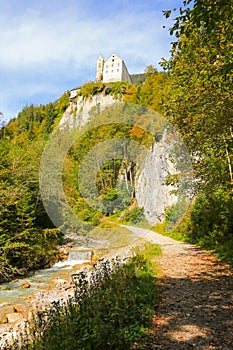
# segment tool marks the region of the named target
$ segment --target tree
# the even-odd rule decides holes
[[[153,67],[153,65],[149,65],[145,70],[144,77],[145,75],[145,80],[140,85],[136,86],[132,86],[128,88],[124,97],[124,102],[127,102],[136,104],[151,108],[152,109],[159,112],[162,112],[162,100],[163,92],[166,90],[169,83],[168,75],[164,72],[158,72],[156,68]]]
[[[60,118],[69,101],[67,93],[57,101],[46,106],[41,106],[37,107],[32,105],[23,109],[19,114],[17,119],[11,121],[1,129],[0,140],[0,195],[1,199],[0,206],[0,282],[10,279],[15,275],[24,274],[29,270],[41,267],[48,263],[53,257],[56,251],[57,244],[61,242],[62,236],[59,231],[52,224],[44,209],[39,191],[39,171],[41,155],[49,132],[51,132],[57,119]]]
[[[179,128],[188,145],[191,152],[196,156],[195,167],[199,176],[212,186],[212,184],[221,181],[233,186],[232,169],[232,157],[231,152],[233,139],[232,135],[233,117],[232,82],[232,69],[233,55],[228,55],[233,49],[232,41],[229,36],[229,30],[232,23],[232,5],[225,4],[220,0],[215,0],[215,8],[210,0],[204,3],[200,1],[194,1],[193,9],[181,10],[181,15],[176,21],[171,33],[176,32],[178,40],[173,47],[171,60],[164,65],[169,69],[173,87],[169,90],[170,98],[168,97],[169,110],[167,114],[172,122]]]
[[[232,169],[233,165],[233,156],[232,152],[233,146],[233,102],[232,93],[233,45],[232,38],[233,16],[233,2],[227,3],[222,0],[207,1],[194,0],[192,8],[186,7],[180,9],[180,16],[178,16],[170,33],[175,34],[178,40],[173,45],[171,59],[167,62],[161,63],[169,73],[171,84],[169,89],[166,93],[166,114],[174,126],[178,128],[190,151],[192,157],[194,170],[196,174],[196,187],[199,192],[191,216],[191,235],[194,241],[203,242],[215,247],[220,242],[222,246],[228,241],[229,248],[232,244],[232,227],[231,223],[233,219],[232,207],[233,183]],[[193,2],[191,1],[184,1],[185,5]],[[205,212],[205,221],[202,213]],[[222,206],[224,201],[225,211]]]

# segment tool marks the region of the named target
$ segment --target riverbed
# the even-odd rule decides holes
[[[23,310],[22,314],[32,311],[36,306],[36,301],[40,302],[41,298],[45,304],[46,295],[49,303],[51,298],[49,294],[56,294],[51,292],[56,288],[57,290],[57,285],[61,285],[65,289],[71,289],[70,282],[71,284],[71,275],[76,272],[82,267],[91,263],[93,252],[88,248],[77,246],[79,247],[72,247],[69,252],[68,259],[64,261],[59,261],[50,268],[32,272],[25,277],[16,279],[10,282],[1,284],[0,287],[0,323],[4,323],[9,321],[6,314],[18,311],[16,305],[18,305],[18,309]]]

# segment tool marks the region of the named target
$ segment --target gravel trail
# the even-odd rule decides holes
[[[228,350],[233,349],[233,269],[228,265],[221,262],[208,252],[200,249],[193,245],[179,242],[151,231],[130,227],[127,228],[140,235],[144,234],[144,238],[153,243],[158,243],[161,247],[163,255],[159,258],[159,262],[161,270],[160,287],[160,301],[154,317],[153,326],[146,342],[139,346],[140,349],[162,349],[166,350],[173,349],[194,349],[200,350],[223,349]]]

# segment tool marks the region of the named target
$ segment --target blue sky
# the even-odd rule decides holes
[[[182,5],[182,0],[38,0],[0,0],[0,21],[1,25],[0,36],[1,53],[0,58],[0,80],[1,84],[0,97],[0,110],[3,114],[5,120],[15,117],[24,106],[32,104],[39,105],[54,101],[66,91],[91,80],[95,80],[96,60],[100,52],[106,59],[114,52],[124,59],[130,73],[141,73],[150,64],[160,68],[158,63],[162,57],[169,58],[170,43],[172,39],[167,31],[172,24],[172,19],[167,20],[163,17],[162,10],[177,8]]]

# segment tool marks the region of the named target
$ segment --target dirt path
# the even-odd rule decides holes
[[[155,233],[151,231],[144,232],[144,238],[152,242],[160,243],[163,254],[159,261],[161,267],[160,296],[161,299],[154,320],[154,324],[147,340],[140,349],[193,349],[197,350],[224,349],[233,349],[233,270],[227,265],[220,262],[212,255],[205,251],[199,249],[195,246],[179,242]],[[143,234],[143,229],[133,228],[129,228],[139,234]]]

